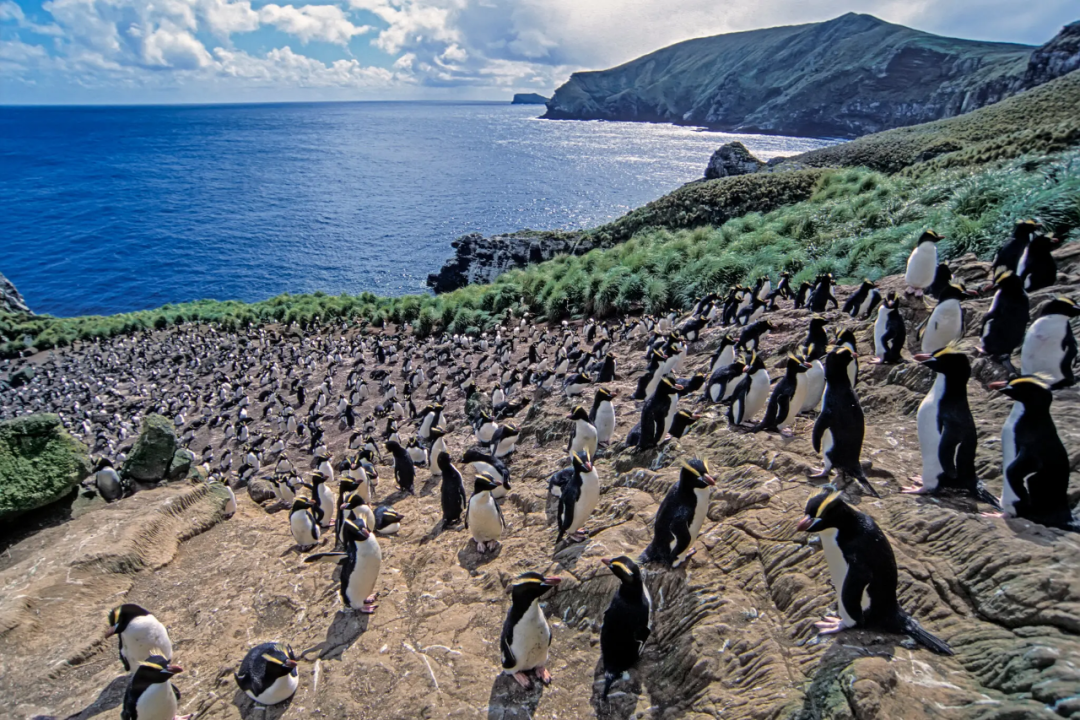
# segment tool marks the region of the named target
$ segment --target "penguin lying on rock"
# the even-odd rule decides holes
[[[234,676],[238,686],[253,700],[263,706],[277,705],[295,695],[298,685],[297,658],[291,646],[276,642],[268,642],[256,646],[248,652]]]
[[[171,664],[169,659],[159,651],[155,651],[145,660],[140,663],[132,676],[124,696],[120,720],[189,720],[193,715],[176,716],[176,712],[181,695],[178,689],[171,683],[171,678],[183,671],[180,666]]]

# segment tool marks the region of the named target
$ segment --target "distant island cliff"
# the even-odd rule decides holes
[[[1042,49],[1024,45],[946,38],[883,21],[870,15],[850,13],[826,22],[771,28],[695,39],[675,44],[609,70],[576,73],[554,93],[544,117],[550,119],[597,119],[688,124],[719,130],[787,135],[849,138],[962,114],[998,101],[1058,75],[1078,36],[1078,23],[1068,26]]]
[[[543,96],[535,93],[518,93],[513,96],[512,104],[519,105],[523,104],[536,105],[544,105],[549,102],[549,98]]]

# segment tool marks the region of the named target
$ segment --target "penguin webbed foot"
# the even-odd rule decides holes
[[[992,519],[1006,519],[1007,517],[1004,512],[984,512],[979,514],[980,517]]]
[[[513,674],[514,680],[523,688],[527,690],[532,688],[532,682],[524,672],[517,672]]]
[[[819,470],[815,470],[811,473],[807,475],[808,479],[828,479],[830,475],[830,471],[823,467]]]
[[[535,669],[536,678],[545,685],[550,685],[552,681],[552,675],[543,665]]]
[[[830,615],[814,623],[816,628],[818,628],[819,635],[829,635],[836,634],[844,630],[843,620],[839,617]]]
[[[913,483],[911,486],[901,486],[901,494],[915,494],[919,495],[932,493],[923,484],[922,476],[912,476],[908,479]]]

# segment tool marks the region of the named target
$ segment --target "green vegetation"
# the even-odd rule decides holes
[[[36,414],[0,422],[0,519],[7,520],[20,514],[46,505],[64,497],[91,471],[87,448],[68,434],[63,428],[58,417],[53,414]]]

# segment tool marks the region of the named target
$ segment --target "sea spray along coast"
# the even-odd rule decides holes
[[[0,582],[0,636],[5,652],[0,684],[17,718],[483,717],[492,718],[1077,718],[1080,543],[1075,319],[1080,316],[1080,24],[995,35],[980,23],[988,8],[964,1],[944,35],[929,35],[862,15],[758,32],[773,20],[721,28],[753,31],[681,43],[600,74],[563,70],[546,86],[538,56],[587,71],[541,13],[515,15],[525,26],[495,23],[500,6],[485,6],[483,24],[461,6],[374,2],[358,8],[231,7],[230,23],[195,12],[193,23],[240,39],[264,25],[351,50],[352,60],[274,52],[253,81],[254,44],[198,52],[207,40],[171,25],[141,35],[141,55],[100,44],[110,67],[27,60],[85,42],[63,10],[1,5],[26,98],[78,77],[120,98],[133,81],[179,100],[231,83],[236,93],[294,92],[297,71],[309,73],[305,93],[343,83],[467,88],[494,74],[530,68],[514,93],[550,96],[548,115],[600,76],[584,106],[641,112],[618,122],[538,120],[529,105],[403,104],[53,110],[34,132],[66,136],[54,118],[95,112],[173,127],[94,154],[84,193],[50,185],[79,165],[20,143],[5,151],[34,191],[42,225],[74,239],[102,212],[122,216],[134,176],[165,189],[143,224],[201,240],[138,239],[139,218],[95,228],[72,253],[86,268],[2,248],[46,279],[43,290],[0,278]],[[397,186],[354,159],[384,152],[398,165],[418,136],[457,129],[409,188],[455,218],[439,256],[415,227],[423,201],[398,202],[382,221],[408,233],[337,241]],[[621,60],[712,27],[693,1],[614,9],[597,0],[597,16],[649,22],[654,38]],[[685,122],[772,130],[824,112],[859,136],[844,142],[708,133],[636,120]],[[389,134],[341,132],[366,113],[430,114],[428,127]],[[529,196],[558,221],[529,228],[503,221]],[[219,298],[161,304],[130,296],[140,288],[165,301],[200,296],[223,276],[234,283]],[[259,115],[278,128],[271,145],[233,127]],[[564,22],[606,48],[611,34],[580,15]],[[483,157],[518,160],[484,172],[462,167],[487,142]],[[251,192],[230,210],[212,194],[235,184]],[[26,238],[35,227],[16,191],[9,202]],[[33,33],[64,35],[68,44],[33,52]],[[307,228],[283,263],[279,253],[295,222]],[[378,52],[397,58],[387,76],[365,66]],[[232,276],[222,275],[214,242],[230,245]],[[529,136],[543,149],[525,163],[514,151]],[[45,312],[91,302],[100,315]],[[145,151],[153,162],[129,176],[122,168]],[[260,186],[286,156],[294,172]],[[301,276],[311,293],[278,294]],[[310,134],[324,112],[339,125]],[[123,229],[127,245],[110,247],[104,238]],[[616,209],[636,192],[647,194],[636,208]],[[729,47],[754,49],[736,64]],[[479,26],[503,44],[478,41]]]

